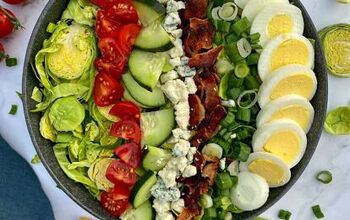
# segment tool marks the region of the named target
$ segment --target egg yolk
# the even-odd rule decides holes
[[[268,139],[263,148],[267,152],[271,153],[277,156],[287,163],[287,164],[291,164],[293,161],[298,155],[300,151],[300,138],[295,132],[286,130],[284,131],[279,131],[272,134]]]
[[[270,121],[276,120],[278,119],[287,118],[292,120],[296,122],[300,125],[300,127],[304,129],[308,127],[309,120],[310,118],[310,114],[308,110],[304,107],[300,105],[292,105],[282,108],[274,113],[272,116]]]
[[[248,165],[248,167],[249,171],[256,174],[261,176],[262,177],[270,184],[278,184],[282,182],[283,181],[284,173],[283,169],[278,165],[272,161],[271,160],[261,159],[257,159],[253,161]]]
[[[288,15],[281,14],[273,17],[269,22],[267,27],[268,37],[271,39],[279,35],[292,32],[293,26],[293,19]]]
[[[289,64],[297,64],[306,65],[308,61],[309,56],[309,52],[307,47],[304,42],[301,41],[296,39],[289,39],[280,44],[274,51],[271,57],[270,65],[270,69],[271,71],[276,70],[276,69]]]
[[[308,75],[301,73],[297,73],[297,74],[287,77],[278,82],[278,83],[272,91],[270,97],[271,100],[274,100],[278,98],[286,95],[293,94],[299,95],[303,97],[308,98],[311,96],[315,85],[313,79]]]

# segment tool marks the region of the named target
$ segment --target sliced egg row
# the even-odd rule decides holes
[[[303,36],[304,28],[303,16],[299,8],[290,4],[288,0],[247,0],[241,16],[248,18],[252,22],[251,34],[260,33],[260,42],[263,47],[258,64],[259,76],[263,82],[259,90],[258,99],[261,110],[257,117],[257,129],[253,137],[252,143],[253,151],[246,162],[240,162],[239,167],[238,185],[231,193],[231,198],[238,207],[244,210],[252,210],[260,207],[267,201],[268,188],[278,187],[287,184],[291,177],[290,169],[300,162],[305,152],[307,144],[306,135],[310,128],[314,117],[314,110],[309,101],[314,97],[317,87],[317,82],[315,74],[312,70],[314,63],[314,48],[308,39]],[[257,202],[252,202],[253,198]]]

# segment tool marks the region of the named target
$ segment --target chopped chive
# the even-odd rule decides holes
[[[12,105],[10,110],[8,114],[12,115],[16,115],[18,108],[18,106],[16,105]]]
[[[324,218],[324,215],[319,205],[316,205],[312,207],[312,210],[314,214],[317,219]]]
[[[18,65],[17,64],[17,58],[6,58],[5,63],[6,61],[6,66],[11,67]]]
[[[286,210],[280,209],[282,210],[280,210],[278,215],[279,219],[289,220],[292,214],[290,214],[292,213]]]
[[[20,100],[21,98],[21,101],[23,97],[22,93],[21,93],[17,91],[16,92],[16,93]]]
[[[322,171],[320,171],[317,175],[316,177],[318,181],[319,181],[325,184],[329,184],[332,180],[332,173],[330,171],[326,170]]]
[[[37,154],[35,155],[34,156],[31,161],[31,164],[39,164],[41,161],[38,155]]]

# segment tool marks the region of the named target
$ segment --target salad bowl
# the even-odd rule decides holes
[[[46,28],[50,22],[57,22],[60,18],[62,13],[66,8],[69,0],[50,0],[43,11],[34,29],[27,49],[26,58],[24,63],[23,82],[23,98],[25,117],[28,129],[33,143],[43,164],[57,184],[65,193],[83,208],[99,219],[116,219],[101,207],[98,201],[92,198],[86,189],[80,184],[75,183],[74,181],[67,177],[59,165],[54,154],[52,143],[41,136],[39,125],[41,114],[31,112],[35,107],[35,102],[30,98],[34,87],[39,83],[33,71],[32,66],[36,55],[43,45],[44,40],[48,38],[50,34],[46,32]],[[290,189],[300,176],[311,159],[316,148],[322,131],[327,105],[327,75],[324,58],[316,30],[309,15],[299,0],[294,0],[293,3],[302,10],[305,26],[304,37],[315,39],[314,50],[315,48],[315,66],[314,70],[318,82],[317,91],[311,103],[315,111],[314,119],[307,137],[307,146],[306,151],[300,163],[291,169],[291,179],[286,185],[277,188],[271,189],[268,201],[259,209],[235,215],[235,219],[248,219],[261,213],[266,210],[274,204]]]

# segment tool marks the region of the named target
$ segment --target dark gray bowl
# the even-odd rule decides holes
[[[100,207],[99,202],[93,199],[85,188],[81,185],[74,182],[66,176],[59,166],[53,153],[52,143],[41,137],[39,130],[40,113],[30,113],[30,110],[35,107],[35,102],[30,98],[33,87],[39,84],[32,70],[30,65],[34,60],[36,53],[41,49],[44,39],[48,38],[49,34],[45,32],[47,25],[51,22],[56,22],[60,19],[62,11],[67,7],[68,0],[50,0],[41,15],[33,31],[28,47],[26,57],[24,64],[23,81],[23,93],[25,117],[29,132],[34,145],[42,162],[52,177],[63,191],[77,203],[86,210],[100,219],[115,219]],[[325,62],[316,30],[311,19],[302,5],[299,0],[295,0],[295,5],[299,7],[303,13],[305,25],[305,36],[311,38],[316,39],[315,48],[315,71],[318,82],[318,86],[316,94],[311,102],[315,110],[315,118],[309,133],[307,134],[308,142],[307,149],[300,163],[292,169],[292,175],[291,179],[285,186],[274,189],[271,189],[270,195],[266,204],[258,210],[247,212],[237,215],[235,219],[248,219],[261,213],[266,210],[279,200],[292,186],[300,176],[309,162],[315,150],[321,134],[327,106],[327,75],[325,66]]]

